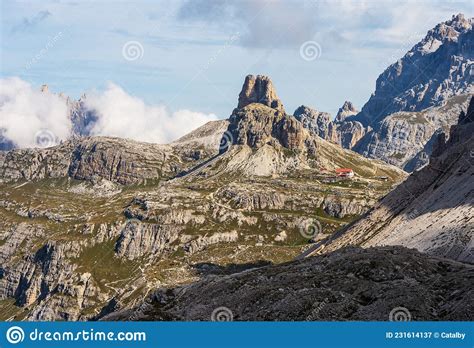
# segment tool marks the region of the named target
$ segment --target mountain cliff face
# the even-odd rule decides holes
[[[387,68],[377,79],[375,92],[356,117],[365,125],[375,124],[386,116],[401,111],[420,111],[433,106],[439,106],[452,97],[457,95],[473,93],[474,89],[473,65],[474,61],[474,33],[472,29],[473,18],[466,19],[464,15],[460,14],[445,22],[439,24],[428,32],[424,39],[417,44],[402,58]]]
[[[4,153],[0,153],[0,182],[10,182],[16,180],[38,180],[52,178],[62,178],[66,177],[82,180],[91,180],[95,178],[105,179],[115,183],[126,185],[143,183],[146,179],[155,179],[168,178],[177,174],[180,170],[185,168],[185,155],[178,153],[174,153],[170,146],[142,143],[117,138],[97,137],[74,139],[57,146],[44,149],[19,149]]]
[[[467,102],[474,91],[474,31],[472,30],[473,18],[468,19],[460,14],[448,21],[441,23],[427,33],[426,37],[412,48],[405,56],[387,68],[377,79],[375,92],[357,115],[345,118],[340,129],[344,129],[344,123],[357,121],[364,126],[364,131],[357,131],[364,136],[352,142],[341,142],[344,147],[350,148],[367,157],[381,159],[409,171],[417,170],[427,163],[435,134],[446,130],[456,122],[460,109],[467,107]]]
[[[349,149],[353,147],[365,134],[366,130],[360,122],[347,120],[345,119],[358,113],[352,103],[346,101],[343,106],[339,109],[335,120],[333,121],[330,114],[325,112],[321,112],[303,105],[295,110],[294,115],[311,134],[316,135],[323,139]]]
[[[362,218],[314,248],[314,253],[329,252],[348,245],[356,245],[367,247],[385,245],[400,245],[416,248],[422,252],[466,262],[474,263],[474,240],[473,236],[474,222],[474,159],[473,155],[474,141],[474,98],[472,98],[467,112],[462,112],[457,125],[452,127],[448,135],[444,133],[439,135],[433,146],[433,152],[429,165],[414,173],[403,183],[379,202]]]
[[[320,112],[316,110],[303,105],[295,109],[294,115],[296,119],[300,121],[304,127],[314,134],[326,140],[337,143],[337,139],[336,134],[334,130],[334,126],[331,119],[331,114],[324,112]]]
[[[383,120],[377,124],[377,128],[369,132],[357,142],[352,149],[368,158],[374,158],[381,159],[388,163],[395,165],[407,171],[412,171],[420,168],[428,163],[429,156],[431,152],[432,144],[434,140],[440,132],[448,131],[450,126],[456,124],[460,112],[466,109],[470,96],[468,95],[463,95],[449,99],[446,104],[440,107],[429,108],[419,112],[397,112],[387,116]]]

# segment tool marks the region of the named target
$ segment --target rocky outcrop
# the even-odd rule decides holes
[[[400,314],[408,320],[471,320],[474,305],[470,285],[474,280],[473,268],[467,265],[431,257],[402,247],[365,248],[347,248],[331,254],[278,265],[267,266],[231,275],[207,277],[195,283],[171,289],[160,289],[135,308],[110,314],[104,320],[167,320],[204,321],[215,320],[215,310],[221,310],[223,316],[231,317],[236,321],[294,321],[360,320],[381,321],[394,320]]]
[[[79,245],[49,242],[33,253],[11,267],[3,268],[1,278],[2,290],[1,294],[2,298],[15,297],[17,305],[31,307],[40,304],[37,308],[36,312],[29,315],[30,320],[78,320],[81,308],[87,302],[87,298],[98,296],[99,291],[89,274],[77,274],[75,265],[69,262],[68,258],[79,254],[80,249]],[[53,294],[64,294],[68,300],[68,304],[63,311],[53,304],[49,297]],[[80,279],[84,279],[81,285]],[[56,299],[61,298],[59,295]]]
[[[92,137],[71,140],[57,146],[45,149],[17,149],[4,153],[0,153],[0,180],[4,182],[12,181],[21,179],[32,180],[67,177],[91,181],[95,178],[102,178],[112,182],[125,185],[142,183],[149,179],[157,179],[174,176],[182,170],[182,163],[181,158],[185,157],[181,152],[175,151],[169,146],[136,142],[130,140],[105,137]]]
[[[366,129],[359,121],[345,121],[346,118],[357,113],[352,103],[346,101],[342,108],[340,108],[335,120],[333,122],[329,113],[317,111],[306,106],[300,106],[294,113],[294,115],[310,133],[330,142],[338,144],[345,148],[351,148],[366,134]]]
[[[337,125],[338,142],[342,147],[350,149],[354,147],[363,137],[366,133],[366,129],[360,122],[356,121],[345,121]]]
[[[131,260],[150,254],[155,255],[164,252],[172,243],[178,239],[181,228],[179,226],[169,225],[160,225],[156,224],[142,223],[135,221],[128,221],[122,230],[120,236],[115,245],[115,250],[117,255]]]
[[[7,182],[21,179],[34,180],[48,178],[53,178],[66,177],[71,160],[71,153],[74,146],[69,142],[52,148],[42,149],[18,149],[7,152],[0,152],[0,182]]]
[[[72,155],[71,164],[68,171],[69,176],[76,179],[90,180],[95,176],[101,177],[113,182],[124,184],[140,183],[147,179],[157,179],[161,177],[163,173],[171,173],[174,171],[170,164],[170,155],[168,148],[157,145],[145,144],[122,139],[109,138],[105,141],[101,141],[96,138],[86,138],[79,143],[75,148]]]
[[[257,103],[265,105],[273,109],[277,109],[283,113],[286,113],[280,100],[277,96],[274,88],[272,82],[269,77],[260,75],[255,76],[253,75],[249,75],[245,78],[245,82],[239,95],[238,107],[237,108],[241,109],[248,105],[253,103]]]
[[[228,232],[218,232],[213,234],[209,236],[201,236],[187,243],[183,247],[187,253],[192,254],[203,250],[210,245],[221,243],[227,243],[236,242],[238,239],[238,235],[237,231],[232,231]]]
[[[307,129],[314,134],[317,135],[323,139],[335,142],[337,142],[336,135],[334,131],[330,113],[320,112],[316,110],[303,105],[295,109],[294,115],[296,119],[300,121],[303,125]]]
[[[311,156],[315,155],[317,145],[315,140],[311,137],[302,124],[294,117],[286,114],[277,96],[270,79],[268,77],[259,75],[257,76],[249,75],[246,78],[240,94],[238,106],[229,118],[229,125],[227,131],[222,135],[220,153],[227,152],[232,145],[248,146],[253,149],[259,149],[267,145],[279,149],[284,148],[296,152],[304,152]]]
[[[368,209],[368,207],[373,205],[374,202],[368,202],[364,200],[357,201],[352,199],[329,196],[323,200],[322,204],[322,208],[328,215],[339,218],[343,218],[347,216],[356,216],[364,214]]]
[[[274,146],[278,144],[290,150],[301,150],[304,146],[305,135],[303,131],[303,126],[294,118],[288,116],[279,110],[270,108],[261,104],[254,103],[247,106],[241,109],[236,109],[231,116],[228,131],[231,135],[233,145],[246,145],[252,148],[259,148],[267,144]]]
[[[218,192],[217,197],[226,204],[235,209],[241,209],[250,211],[254,210],[277,209],[282,209],[285,205],[285,195],[277,192],[266,189],[259,190],[257,187],[240,187],[234,184],[235,185],[229,185]]]
[[[45,240],[48,230],[31,223],[21,223],[12,227],[7,233],[7,239],[3,234],[1,238],[7,242],[0,247],[0,299],[14,298],[16,305],[23,308],[27,320],[79,320],[84,308],[105,300],[106,295],[97,285],[96,281],[90,273],[81,271],[75,262],[79,259],[85,249],[116,237],[116,229],[112,226],[101,224],[93,234],[94,225],[83,226],[87,239],[62,241],[53,240],[47,241],[38,248],[38,242]]]
[[[352,102],[348,101],[345,101],[343,105],[338,111],[335,118],[335,122],[343,122],[347,117],[355,115],[359,112],[355,107]]]

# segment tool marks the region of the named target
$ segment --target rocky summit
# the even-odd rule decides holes
[[[265,145],[275,146],[277,145],[290,150],[303,150],[305,145],[312,148],[310,150],[314,156],[315,144],[310,142],[309,135],[302,125],[296,118],[286,115],[281,102],[276,93],[271,81],[268,77],[259,75],[257,76],[249,75],[246,78],[239,96],[238,106],[233,112],[229,119],[228,133],[223,136],[230,135],[232,145],[246,145],[257,150]]]
[[[336,115],[335,120],[336,122],[340,122],[344,121],[347,117],[355,115],[359,112],[355,107],[352,102],[348,101],[345,101],[343,105],[338,111]]]
[[[257,103],[265,105],[271,108],[279,110],[284,112],[283,104],[277,96],[271,80],[266,76],[258,75],[256,76],[252,75],[248,75],[245,79],[243,87],[239,95],[238,106],[239,109],[243,108],[248,105],[253,103]]]
[[[428,31],[427,35],[401,58],[387,68],[377,79],[375,91],[359,113],[344,118],[339,129],[347,134],[347,130],[353,130],[357,121],[357,136],[349,141],[340,142],[344,147],[350,148],[367,157],[381,159],[409,171],[417,170],[427,164],[434,140],[439,133],[447,130],[456,123],[459,112],[467,107],[467,103],[474,91],[473,67],[474,63],[474,33],[472,26],[474,19],[460,14]]]

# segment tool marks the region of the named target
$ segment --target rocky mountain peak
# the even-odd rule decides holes
[[[437,25],[432,29],[428,31],[427,35],[416,45],[413,48],[407,55],[411,56],[419,52],[422,54],[427,54],[435,52],[443,43],[457,41],[460,35],[471,30],[472,28],[473,19],[466,19],[464,15],[460,13],[457,15],[453,15],[452,19]]]
[[[302,105],[296,109],[293,115],[299,121],[312,133],[322,138],[327,140],[334,141],[333,136],[334,136],[333,127],[331,119],[331,114],[326,112],[321,112],[315,109]]]
[[[359,113],[341,122],[341,126],[356,120],[365,127],[365,135],[355,143],[348,143],[353,150],[367,157],[380,159],[410,171],[420,168],[427,164],[438,135],[446,132],[449,127],[457,123],[459,113],[467,107],[469,96],[474,93],[474,32],[472,28],[474,18],[466,18],[461,13],[429,30],[424,38],[406,53],[403,57],[392,64],[377,78],[375,91]]]
[[[466,18],[464,14],[460,13],[456,14],[458,15],[453,15],[451,20],[445,22],[438,25],[435,29],[439,27],[449,27],[459,32],[463,31],[468,30],[472,27],[473,22],[473,18]]]
[[[221,141],[222,144],[230,142],[235,145],[246,145],[254,149],[262,148],[264,145],[277,146],[282,146],[286,148],[294,150],[303,148],[306,134],[303,125],[294,117],[286,114],[282,104],[269,77],[260,75],[247,75],[242,90],[239,95],[238,107],[233,112],[229,119],[229,126]],[[227,146],[220,151],[225,153]]]
[[[427,35],[400,59],[388,67],[377,79],[375,91],[357,116],[357,120],[365,125],[380,122],[387,116],[395,112],[404,111],[420,111],[430,107],[443,105],[449,98],[458,95],[472,93],[474,84],[472,71],[474,39],[472,27],[474,18],[466,19],[461,13],[449,20],[439,24],[432,29],[428,31]]]
[[[266,76],[260,75],[255,76],[253,75],[248,75],[245,79],[242,89],[239,95],[238,108],[243,108],[248,105],[252,103],[259,103],[278,110],[284,111],[283,105],[277,95],[270,78]]]
[[[347,117],[355,115],[359,112],[355,107],[352,102],[349,101],[345,101],[342,107],[340,108],[339,109],[335,119],[337,121],[335,122],[340,122],[344,121]]]

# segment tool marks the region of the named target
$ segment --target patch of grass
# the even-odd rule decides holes
[[[17,316],[21,314],[25,309],[16,305],[15,303],[15,299],[9,298],[8,299],[0,300],[0,321],[5,321],[11,318],[13,318],[17,319]]]
[[[133,275],[138,270],[138,266],[143,263],[143,260],[135,260],[133,261],[122,258],[115,257],[114,246],[115,248],[115,240],[110,240],[85,249],[78,258],[72,260],[72,262],[78,265],[78,273],[90,272],[101,287],[105,286],[107,282],[115,282],[120,280],[127,279]],[[114,288],[121,284],[114,283]]]

